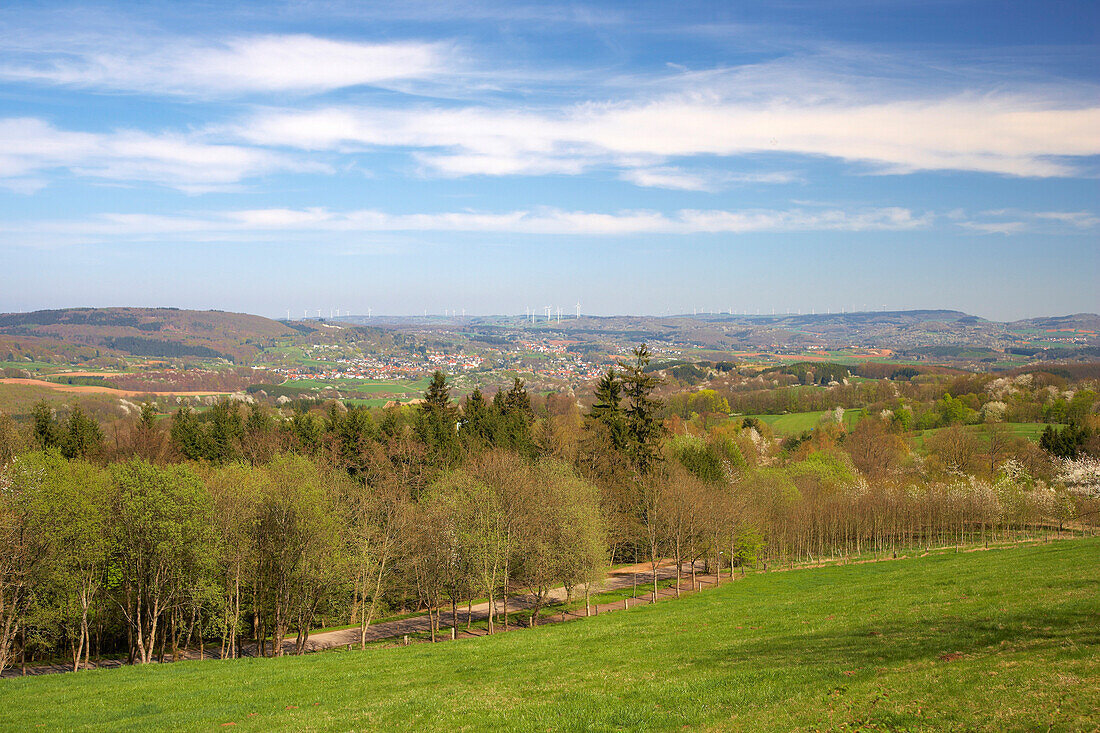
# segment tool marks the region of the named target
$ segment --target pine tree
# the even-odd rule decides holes
[[[68,458],[81,458],[86,459],[96,456],[102,452],[104,436],[103,432],[98,423],[87,415],[79,406],[74,406],[66,425],[66,434],[61,444],[61,450],[63,455]]]
[[[646,473],[657,458],[657,444],[662,428],[656,418],[656,411],[662,403],[650,395],[660,383],[658,379],[645,371],[651,358],[645,343],[632,350],[634,361],[629,364],[620,362],[622,386],[628,403],[625,411],[626,425],[627,451],[638,472]]]
[[[479,446],[491,443],[490,407],[479,388],[475,388],[473,392],[466,399],[464,404],[460,430],[465,440]]]
[[[33,430],[33,435],[36,442],[42,449],[48,449],[52,447],[59,447],[63,437],[60,426],[54,417],[52,407],[43,399],[34,405],[32,410]]]
[[[512,388],[505,394],[504,401],[504,411],[510,413],[521,413],[529,416],[532,412],[532,408],[530,398],[525,388],[525,384],[517,375],[514,379]]]
[[[420,405],[422,412],[433,412],[437,411],[453,415],[454,408],[451,402],[449,394],[450,388],[443,373],[437,370],[433,373],[432,381],[424,395],[424,402]]]
[[[613,444],[616,449],[622,449],[626,443],[625,417],[622,406],[622,395],[623,385],[619,375],[613,368],[609,368],[606,374],[598,380],[595,390],[596,401],[591,410],[590,417],[604,424],[608,429]]]
[[[190,406],[185,405],[180,407],[174,415],[170,431],[170,435],[172,442],[183,457],[192,460],[197,460],[204,457],[206,446],[206,437],[194,411]]]
[[[443,373],[436,371],[421,403],[417,423],[417,431],[420,439],[434,455],[440,465],[451,465],[457,461],[460,449],[457,431],[458,423],[457,409],[452,403],[449,396],[450,388]]]

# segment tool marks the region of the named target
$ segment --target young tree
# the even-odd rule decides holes
[[[152,662],[158,631],[163,634],[164,615],[185,601],[188,592],[213,570],[214,551],[211,499],[200,479],[189,469],[178,466],[159,468],[139,459],[111,466],[114,534],[112,540],[114,551],[113,565],[118,574],[112,588],[116,602],[130,628],[138,660],[142,663]]]
[[[352,485],[348,494],[352,560],[356,567],[355,602],[360,615],[360,645],[365,649],[368,629],[383,600],[385,578],[392,571],[407,542],[407,534],[411,529],[412,511],[408,491],[397,482],[390,470],[373,470],[363,477],[367,480]]]
[[[62,612],[59,620],[72,644],[73,671],[79,669],[82,654],[86,667],[89,660],[91,641],[89,621],[93,606],[105,580],[108,556],[109,480],[97,467],[81,461],[65,461],[54,455],[43,456],[43,469],[46,474],[42,497],[46,507],[42,530],[48,538],[52,548],[49,580],[52,596]]]
[[[429,539],[424,543],[427,550],[434,558],[430,566],[438,577],[438,583],[450,602],[453,628],[458,629],[457,609],[459,602],[467,598],[477,581],[475,519],[467,499],[468,493],[485,491],[463,471],[453,471],[442,475],[432,486],[422,502],[424,516],[421,531],[427,534]]]
[[[25,449],[25,442],[24,437],[17,424],[9,414],[0,412],[0,466],[6,465],[10,462]]]
[[[676,595],[679,596],[683,563],[685,559],[694,560],[703,534],[703,516],[705,496],[704,486],[699,480],[684,468],[675,464],[669,464],[662,473],[658,512],[660,526],[658,530],[664,538],[664,543],[672,552],[676,567]],[[693,561],[692,576],[694,582],[695,573]]]
[[[292,624],[297,623],[299,634],[295,651],[301,653],[308,638],[308,628],[321,605],[339,590],[334,581],[343,570],[346,559],[341,549],[342,540],[337,523],[338,514],[332,500],[333,492],[312,462],[301,456],[280,456],[264,469],[263,495],[259,508],[257,529],[259,565],[258,570],[259,595],[271,624],[273,655],[282,657],[284,641]]]
[[[43,458],[38,457],[16,459],[12,464],[0,465],[0,673],[8,665],[12,658],[17,635],[27,622],[27,616],[34,598],[34,590],[48,571],[51,558],[51,539],[45,531],[50,505],[44,498],[48,476],[42,466]]]
[[[216,535],[217,560],[221,575],[222,607],[221,625],[222,658],[237,658],[241,654],[239,636],[242,625],[244,608],[243,596],[250,584],[252,568],[257,564],[259,511],[262,499],[262,472],[241,464],[230,464],[226,466],[208,469],[203,477],[213,502],[213,525]]]

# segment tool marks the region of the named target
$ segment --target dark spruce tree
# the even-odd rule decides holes
[[[595,396],[596,400],[591,410],[590,417],[606,426],[613,445],[618,451],[626,447],[626,426],[625,417],[622,405],[622,395],[623,385],[618,374],[613,368],[609,368],[606,374],[600,377],[595,388]]]
[[[627,452],[637,470],[645,474],[657,459],[657,449],[662,427],[656,417],[656,412],[662,403],[651,395],[660,382],[653,374],[645,372],[651,358],[645,343],[632,350],[634,360],[630,363],[619,362],[624,395],[627,402],[625,413]]]
[[[443,373],[436,371],[419,407],[417,426],[418,436],[427,448],[429,453],[440,466],[453,466],[460,458],[460,445],[458,437],[458,412],[449,395],[450,388]]]

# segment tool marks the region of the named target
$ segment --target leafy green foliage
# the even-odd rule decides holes
[[[593,619],[454,643],[316,655],[282,660],[244,659],[225,663],[191,662],[98,674],[60,675],[5,680],[0,728],[210,729],[230,723],[243,730],[466,729],[610,730],[695,728],[751,731],[824,729],[971,730],[1091,729],[1094,725],[1100,663],[1094,620],[1100,613],[1096,539],[974,553],[952,553],[895,561],[758,574],[680,600],[608,613]]]

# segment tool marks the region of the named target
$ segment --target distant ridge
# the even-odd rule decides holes
[[[113,307],[109,308],[76,308],[0,314],[0,344],[17,341],[25,348],[74,353],[89,358],[99,355],[125,354],[139,356],[175,358],[180,357],[221,358],[236,362],[248,361],[258,353],[262,344],[297,333],[287,324],[250,314],[158,308]]]

